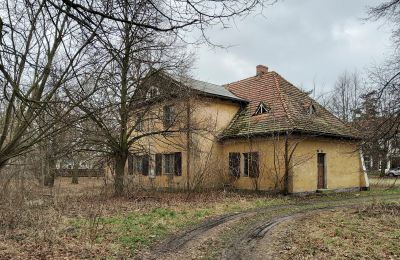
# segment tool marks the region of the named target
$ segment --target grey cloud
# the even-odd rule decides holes
[[[211,49],[207,46],[203,46],[197,50],[197,60],[194,73],[197,78],[218,84],[223,84],[254,75],[256,64],[265,64],[272,70],[276,71],[293,83],[310,90],[315,79],[319,92],[329,91],[338,75],[343,71],[357,69],[361,71],[375,63],[383,62],[385,53],[390,51],[390,29],[375,23],[366,22],[360,18],[366,17],[366,5],[376,5],[379,1],[373,0],[285,0],[278,3],[264,10],[264,16],[258,15],[253,15],[238,21],[228,30],[214,28],[207,33],[215,43],[234,46],[228,49]]]

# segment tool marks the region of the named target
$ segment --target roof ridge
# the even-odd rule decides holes
[[[277,72],[274,71],[269,71],[265,73],[260,76],[260,75],[251,76],[246,78],[231,82],[224,84],[222,84],[222,86],[227,87],[232,84],[236,84],[242,82],[242,81],[246,81],[250,79],[261,77],[264,75],[273,74]]]
[[[289,114],[289,108],[286,103],[288,99],[285,96],[286,102],[283,100],[282,91],[281,87],[279,83],[279,78],[282,78],[278,73],[274,72],[273,74],[275,83],[278,91],[279,97],[281,101],[282,106],[285,112],[285,114],[289,121],[292,126],[294,122],[291,116],[291,114]]]

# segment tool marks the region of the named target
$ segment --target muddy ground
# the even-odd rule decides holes
[[[324,212],[347,209],[353,209],[366,206],[380,201],[400,203],[400,195],[388,195],[386,196],[360,197],[333,200],[320,202],[316,201],[287,205],[274,206],[262,209],[254,209],[238,213],[229,214],[210,219],[199,225],[191,229],[183,231],[175,235],[171,236],[147,250],[142,251],[137,254],[136,259],[227,259],[231,260],[240,259],[279,259],[285,252],[285,247],[291,248],[291,245],[284,246],[282,251],[276,252],[277,248],[282,248],[282,244],[278,246],[271,243],[274,237],[272,232],[277,226],[281,229],[290,223],[296,222],[299,226],[302,220],[310,216]]]

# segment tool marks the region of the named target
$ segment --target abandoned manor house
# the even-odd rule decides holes
[[[258,65],[254,76],[221,86],[183,77],[172,76],[164,74],[148,86],[143,93],[143,99],[148,101],[161,95],[170,89],[178,89],[184,87],[189,91],[178,91],[176,95],[161,99],[152,103],[154,117],[148,116],[136,125],[137,135],[155,131],[155,135],[147,135],[130,148],[130,154],[126,166],[126,178],[136,185],[143,187],[183,189],[232,187],[233,188],[293,193],[312,192],[320,190],[352,190],[368,188],[368,179],[363,166],[362,155],[359,150],[360,138],[358,132],[341,121],[314,100],[305,92],[293,85],[276,72],[268,70],[266,66]],[[178,95],[190,91],[190,96],[186,94]]]

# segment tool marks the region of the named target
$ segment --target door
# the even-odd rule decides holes
[[[323,153],[318,153],[317,161],[318,173],[318,183],[317,188],[320,189],[326,188],[325,177],[325,154]]]

